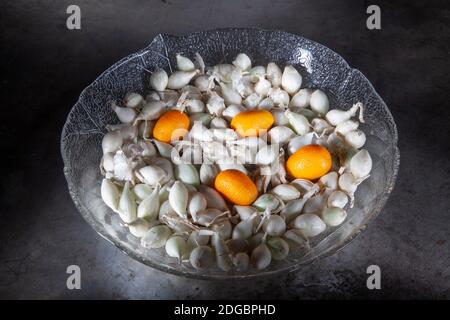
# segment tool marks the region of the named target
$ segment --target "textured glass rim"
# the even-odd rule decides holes
[[[315,261],[339,252],[359,235],[361,231],[365,229],[369,221],[373,220],[381,211],[394,187],[398,173],[400,162],[400,154],[398,146],[398,134],[396,125],[392,115],[388,107],[365,76],[358,70],[350,67],[346,60],[329,48],[321,44],[301,36],[280,30],[268,30],[256,28],[220,28],[179,35],[174,35],[162,33],[155,36],[148,46],[119,60],[103,72],[90,84],[81,92],[77,101],[74,105],[69,113],[63,128],[60,141],[60,147],[64,165],[64,173],[68,186],[69,192],[76,207],[86,221],[98,234],[127,255],[140,262],[157,270],[180,276],[197,279],[216,280],[241,279],[246,279],[273,275],[282,272],[291,272],[299,269],[303,266],[311,263]],[[118,241],[113,238],[101,228],[97,224],[89,210],[82,203],[70,178],[67,167],[69,163],[68,157],[65,152],[63,147],[64,139],[67,135],[68,121],[75,110],[75,106],[80,104],[86,92],[106,74],[120,66],[132,58],[141,55],[159,38],[164,42],[164,36],[175,38],[199,35],[203,33],[226,32],[242,32],[245,31],[255,31],[275,33],[282,33],[306,40],[331,52],[344,62],[348,73],[356,71],[365,79],[371,90],[378,99],[393,124],[392,131],[393,136],[388,149],[392,149],[393,155],[393,172],[380,197],[373,209],[365,218],[363,223],[348,236],[328,250],[320,253],[312,257],[305,261],[275,270],[263,271],[253,274],[226,274],[188,273],[156,263],[144,257],[125,247]]]

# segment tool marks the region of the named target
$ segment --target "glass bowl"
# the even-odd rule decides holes
[[[335,253],[357,236],[374,217],[379,214],[394,186],[399,166],[399,151],[397,147],[397,129],[390,111],[370,83],[360,71],[351,68],[342,57],[326,47],[303,37],[285,32],[254,29],[232,28],[198,32],[182,36],[160,34],[145,48],[120,60],[100,75],[95,81],[82,91],[78,101],[71,110],[63,129],[61,140],[61,151],[64,163],[64,171],[70,194],[76,206],[86,221],[103,237],[133,258],[147,265],[165,272],[193,278],[212,279],[247,278],[295,270],[320,258]],[[118,215],[113,213],[103,202],[100,195],[101,176],[99,165],[102,154],[101,143],[105,125],[118,122],[108,102],[121,99],[129,91],[139,92],[144,95],[149,91],[149,72],[159,67],[170,71],[175,64],[175,54],[179,53],[192,57],[198,51],[208,66],[222,62],[231,62],[238,53],[245,52],[252,58],[253,65],[275,61],[281,66],[288,64],[296,66],[303,76],[303,87],[319,88],[325,91],[330,99],[330,108],[347,109],[360,100],[365,106],[365,123],[361,127],[367,135],[366,147],[373,158],[373,168],[370,178],[364,181],[357,190],[355,207],[349,210],[347,220],[339,227],[328,229],[324,234],[312,239],[310,252],[291,252],[286,260],[273,262],[268,268],[262,271],[251,269],[244,273],[224,272],[218,269],[196,270],[188,264],[179,264],[175,259],[167,257],[163,250],[144,249],[121,223]]]

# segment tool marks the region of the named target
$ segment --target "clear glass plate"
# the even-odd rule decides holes
[[[68,116],[61,136],[61,151],[64,163],[64,171],[70,193],[76,206],[84,218],[101,236],[138,261],[162,271],[188,277],[208,279],[222,279],[259,276],[297,269],[322,257],[336,252],[356,237],[381,210],[394,186],[400,162],[395,122],[388,108],[362,73],[350,67],[342,57],[326,47],[303,37],[285,32],[254,29],[231,28],[199,32],[181,36],[160,34],[144,49],[126,57],[109,68],[84,90]],[[192,57],[198,51],[208,66],[222,62],[231,62],[238,53],[245,52],[251,57],[254,65],[275,61],[282,65],[291,64],[297,67],[303,77],[302,87],[320,88],[329,94],[331,108],[347,109],[360,100],[365,106],[365,123],[361,127],[367,135],[366,146],[373,158],[373,169],[370,177],[357,189],[355,207],[350,209],[346,222],[313,239],[311,251],[291,252],[286,260],[273,262],[267,270],[259,271],[251,269],[244,273],[226,273],[218,269],[199,271],[187,264],[180,264],[174,259],[167,257],[163,251],[141,248],[138,239],[131,235],[121,223],[119,217],[103,204],[100,194],[101,175],[99,165],[102,154],[101,143],[105,125],[119,122],[109,105],[110,100],[120,100],[129,91],[139,92],[145,95],[149,90],[149,72],[159,67],[170,71],[175,64],[175,54],[180,53]]]

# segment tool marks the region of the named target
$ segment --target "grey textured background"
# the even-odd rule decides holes
[[[207,298],[450,298],[450,156],[449,95],[450,9],[445,1],[399,2],[375,1],[382,8],[382,30],[369,31],[365,27],[367,1],[237,1],[80,1],[3,1],[0,5],[0,61],[1,87],[0,148],[3,162],[0,195],[0,298],[24,299],[81,298],[163,298],[186,299]],[[296,272],[258,280],[231,282],[210,282],[186,279],[161,273],[132,260],[98,236],[84,221],[76,210],[66,189],[59,149],[59,137],[66,116],[83,88],[115,61],[147,45],[158,32],[177,34],[228,26],[287,30],[322,43],[343,56],[351,66],[361,70],[371,82],[390,108],[397,123],[400,137],[401,163],[397,184],[383,212],[355,241],[338,253]],[[65,28],[66,9],[69,4],[80,5],[82,13],[82,30],[70,31]],[[380,265],[382,272],[382,291],[369,291],[366,287],[366,267],[372,264]],[[66,266],[78,264],[82,271],[82,290],[66,290]]]

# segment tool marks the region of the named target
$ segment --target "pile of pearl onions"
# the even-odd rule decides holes
[[[164,248],[168,256],[181,260],[188,260],[195,269],[207,269],[216,265],[227,272],[234,265],[235,270],[243,271],[252,266],[259,270],[267,268],[273,260],[286,259],[292,242],[308,246],[308,238],[317,236],[328,227],[335,227],[343,223],[348,214],[344,209],[360,182],[369,176],[372,167],[372,160],[367,149],[357,150],[364,146],[366,139],[364,132],[359,129],[359,122],[352,120],[359,109],[362,123],[362,104],[356,104],[348,110],[329,110],[330,102],[326,94],[320,90],[301,88],[302,76],[293,66],[288,65],[283,70],[272,62],[265,66],[253,66],[249,57],[241,52],[231,64],[224,64],[212,67],[217,78],[213,83],[196,56],[195,62],[177,53],[176,59],[178,70],[169,75],[162,69],[155,69],[150,76],[150,86],[154,91],[144,99],[139,93],[128,93],[123,100],[125,107],[112,106],[120,121],[130,126],[144,120],[156,120],[170,106],[164,96],[166,92],[174,92],[176,101],[183,91],[192,95],[183,104],[191,120],[202,120],[201,130],[210,133],[205,139],[192,128],[189,133],[195,140],[211,143],[224,137],[229,127],[229,122],[239,113],[248,109],[265,109],[272,112],[275,122],[267,134],[271,144],[261,148],[254,155],[257,165],[268,166],[278,160],[282,146],[292,154],[302,146],[320,141],[319,135],[325,135],[324,143],[329,143],[326,137],[331,131],[348,149],[342,174],[332,171],[311,185],[326,191],[304,196],[308,189],[299,188],[300,182],[275,183],[250,206],[236,206],[229,208],[221,195],[213,188],[215,179],[220,170],[227,169],[219,164],[203,164],[198,168],[188,164],[180,164],[170,160],[172,145],[156,141],[152,142],[156,147],[152,155],[158,155],[169,163],[170,173],[163,161],[153,161],[136,170],[137,185],[130,181],[124,185],[104,178],[101,188],[101,194],[105,203],[122,217],[131,234],[139,238],[144,248]],[[102,141],[103,157],[103,169],[114,168],[114,154],[134,137],[124,134],[122,129],[114,130],[105,135]],[[162,216],[171,215],[178,219],[183,219],[209,229],[180,234],[178,229],[164,224],[158,225]],[[229,210],[236,213],[237,221],[227,220],[213,223],[214,218]],[[249,88],[239,89],[233,85],[241,76],[245,85],[250,84]],[[233,139],[238,147],[240,142],[252,138],[241,139],[236,135]],[[212,99],[202,99],[202,92],[212,95]],[[241,166],[240,170],[250,175],[249,168]],[[203,231],[213,232],[204,236]]]

